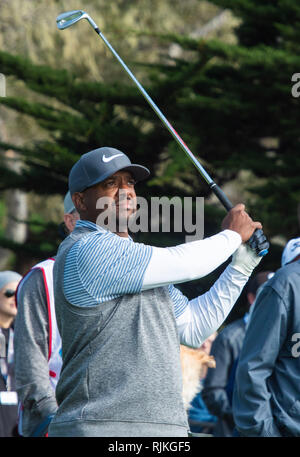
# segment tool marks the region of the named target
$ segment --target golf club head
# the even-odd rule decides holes
[[[56,21],[58,29],[62,30],[67,28],[78,22],[80,20],[84,18],[87,18],[88,15],[82,10],[75,10],[71,11],[65,12],[59,15],[56,19]]]

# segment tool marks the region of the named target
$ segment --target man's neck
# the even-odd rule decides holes
[[[8,316],[0,315],[0,328],[6,329],[11,327],[12,323],[14,319],[13,317]]]
[[[128,232],[115,232],[115,234],[121,237],[128,238],[129,236]]]
[[[121,237],[128,238],[129,238],[129,236],[128,231],[124,231],[120,232],[116,231],[115,232],[111,232]],[[90,218],[86,216],[84,219],[82,215],[80,218],[82,220],[86,220],[95,224],[96,225],[98,225],[96,220],[93,219],[95,218],[90,217]],[[105,227],[101,227],[104,228],[107,230],[109,230]]]

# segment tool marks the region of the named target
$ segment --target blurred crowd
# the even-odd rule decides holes
[[[276,272],[262,271],[253,276],[245,286],[248,308],[244,316],[228,324],[217,335],[213,335],[197,350],[210,354],[215,361],[215,367],[206,367],[202,374],[197,393],[190,402],[188,412],[191,436],[235,437],[239,436],[260,437],[285,437],[300,436],[300,309],[300,238],[290,239],[283,251],[281,266]]]

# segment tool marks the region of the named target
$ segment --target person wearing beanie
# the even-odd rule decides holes
[[[133,163],[125,153],[112,147],[102,147],[82,155],[72,168],[69,175],[69,189],[75,206],[80,215],[72,234],[61,243],[56,258],[53,272],[56,318],[62,341],[63,366],[56,388],[58,409],[49,427],[49,436],[186,436],[188,432],[187,414],[183,406],[179,342],[196,348],[222,324],[260,259],[245,243],[261,224],[252,220],[242,204],[236,205],[224,218],[221,232],[207,239],[190,242],[170,248],[160,248],[135,242],[128,234],[129,221],[136,211],[136,183],[147,178],[150,173],[146,167]],[[232,256],[232,261],[207,293],[190,301],[173,284],[204,277]],[[116,224],[105,225],[105,210],[114,215]]]
[[[49,423],[57,408],[55,396],[55,388],[58,380],[62,362],[61,355],[61,340],[56,323],[53,286],[53,269],[55,258],[53,257],[38,263],[24,276],[18,288],[17,299],[18,312],[15,324],[15,333],[14,337],[16,386],[19,402],[19,421],[18,426],[19,434],[26,437],[34,436],[39,437],[46,435]],[[67,233],[71,233],[79,216],[74,206],[68,191],[64,199],[64,214],[63,218]]]
[[[282,254],[282,266],[264,286],[259,292],[253,308],[247,329],[236,372],[236,379],[233,397],[233,413],[236,427],[241,436],[252,437],[300,437],[300,410],[299,391],[300,367],[300,238],[289,240]]]
[[[18,284],[22,276],[16,272],[12,271],[4,271],[0,273],[0,437],[10,437],[17,436],[17,394],[15,390],[14,361],[13,334],[13,325],[17,312],[15,296]]]

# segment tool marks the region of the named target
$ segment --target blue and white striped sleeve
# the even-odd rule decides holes
[[[177,319],[183,314],[185,310],[189,305],[189,301],[187,297],[183,295],[181,291],[173,285],[169,285],[168,288],[170,297],[173,302],[174,306],[175,319],[176,318]]]
[[[71,304],[84,307],[91,306],[120,297],[126,294],[135,294],[141,291],[144,275],[152,254],[152,247],[139,243],[134,243],[109,232],[105,233],[99,232],[95,232],[94,234],[84,237],[76,243],[72,247],[67,255],[64,273],[64,292],[67,299]]]

